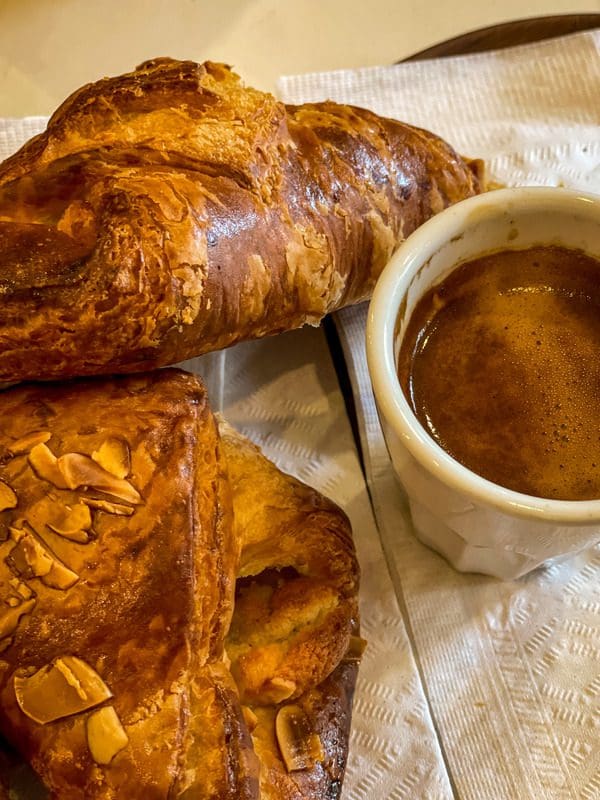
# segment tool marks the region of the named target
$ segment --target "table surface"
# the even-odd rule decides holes
[[[0,5],[0,116],[49,114],[74,88],[99,77],[126,71],[146,59],[161,55],[198,60],[210,59],[230,62],[248,83],[273,92],[279,75],[395,62],[467,31],[512,20],[547,15],[600,12],[600,0],[481,0],[477,4],[464,0],[439,0],[437,7],[411,0],[285,0],[125,0],[104,0],[100,4],[85,0],[1,0]]]

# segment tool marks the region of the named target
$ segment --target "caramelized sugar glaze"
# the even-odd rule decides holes
[[[411,317],[399,357],[399,375],[403,391],[422,425],[444,450],[474,472],[509,489],[545,498],[575,500],[600,499],[600,262],[582,252],[556,247],[539,247],[523,250],[498,252],[461,265],[420,300]]]

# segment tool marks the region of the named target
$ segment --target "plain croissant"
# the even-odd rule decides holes
[[[480,190],[480,162],[466,162],[436,135],[359,109],[329,102],[287,107],[268,94],[245,87],[227,66],[160,59],[145,63],[133,73],[98,81],[75,92],[53,115],[46,130],[0,166],[0,381],[146,370],[249,339],[317,322],[329,311],[368,298],[378,274],[400,241],[433,213]]]

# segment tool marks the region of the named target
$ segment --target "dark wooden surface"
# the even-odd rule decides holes
[[[402,60],[409,61],[445,57],[505,48],[543,40],[600,27],[600,14],[586,13],[582,14],[569,14],[522,19],[471,31],[432,46]]]

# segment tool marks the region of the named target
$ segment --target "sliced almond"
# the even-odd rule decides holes
[[[11,509],[16,507],[18,502],[17,496],[11,487],[3,481],[0,480],[0,512],[6,510]]]
[[[78,453],[68,453],[58,458],[58,467],[68,488],[77,489],[84,487],[94,489],[103,493],[109,494],[130,504],[135,505],[142,503],[142,498],[134,487],[126,480],[117,478],[86,455]]]
[[[25,472],[30,469],[30,466],[27,455],[20,455],[13,458],[4,465],[3,473],[6,480],[14,482]]]
[[[80,500],[90,507],[108,513],[119,515],[129,516],[133,514],[135,509],[132,506],[119,504],[105,500],[84,497]]]
[[[34,598],[23,602],[17,606],[8,609],[0,615],[0,639],[10,636],[16,629],[21,617],[31,612],[37,600]]]
[[[28,458],[30,465],[38,477],[51,483],[58,488],[64,489],[69,488],[58,466],[58,460],[46,444],[40,443],[33,447],[29,453]]]
[[[19,594],[23,599],[27,600],[31,598],[34,594],[30,587],[23,583],[19,581],[19,586],[16,588]]]
[[[34,447],[39,444],[44,444],[50,439],[52,434],[48,431],[34,431],[20,438],[9,446],[9,452],[13,455],[18,455],[28,453]]]
[[[33,592],[28,585],[22,582],[17,578],[15,577],[10,579],[9,584],[23,599],[28,600],[33,596]]]
[[[86,544],[89,540],[89,536],[86,531],[92,524],[91,514],[88,507],[78,502],[72,506],[64,505],[55,495],[46,495],[27,509],[26,521],[43,541],[49,529],[70,540]]]
[[[323,760],[324,756],[322,745],[319,735],[311,729],[310,722],[307,716],[301,707],[296,705],[286,705],[281,708],[277,714],[275,722],[276,735],[282,757],[288,772],[312,768],[316,762]]]
[[[77,531],[71,531],[67,533],[62,533],[55,531],[64,538],[68,539],[70,541],[76,542],[82,544],[88,544],[90,537],[87,531],[83,530],[79,530]]]
[[[72,587],[79,579],[78,574],[73,571],[57,559],[54,559],[52,567],[49,573],[39,579],[47,586],[64,591]]]
[[[100,765],[108,765],[118,753],[126,747],[130,741],[113,706],[106,706],[90,714],[86,726],[88,746],[93,759]]]
[[[42,544],[33,533],[21,529],[11,528],[11,537],[17,542],[6,558],[7,564],[21,576],[27,579],[38,577],[46,586],[62,590],[66,590],[72,586],[79,580],[79,576],[65,565]]]
[[[17,529],[11,529],[11,537],[17,540],[17,543],[10,553],[6,560],[10,567],[14,569],[18,574],[26,579],[45,576],[51,571],[53,564],[53,557],[32,533]]]
[[[345,662],[351,662],[353,663],[360,662],[367,645],[367,641],[359,636],[351,636],[350,639],[348,648],[342,659]]]
[[[291,698],[296,691],[298,685],[293,681],[282,678],[276,677],[270,680],[262,687],[261,694],[261,701],[270,703],[277,704]]]
[[[14,526],[9,526],[9,534],[10,538],[13,542],[17,543],[25,536],[26,532],[22,527],[23,523],[23,520],[18,520]]]
[[[49,528],[60,535],[70,540],[82,543],[88,543],[89,537],[86,532],[91,528],[92,520],[90,509],[85,503],[77,503],[72,506],[64,505],[58,501],[52,504],[47,522]]]
[[[110,437],[104,441],[98,449],[92,453],[91,457],[95,461],[108,472],[120,479],[125,478],[129,473],[131,469],[131,460],[129,447],[127,443],[121,439],[114,437]]]
[[[44,666],[32,675],[17,675],[14,679],[14,688],[17,701],[22,712],[39,724],[44,724],[85,711],[98,705],[112,696],[111,691],[94,669],[84,661],[74,656],[63,656]]]

